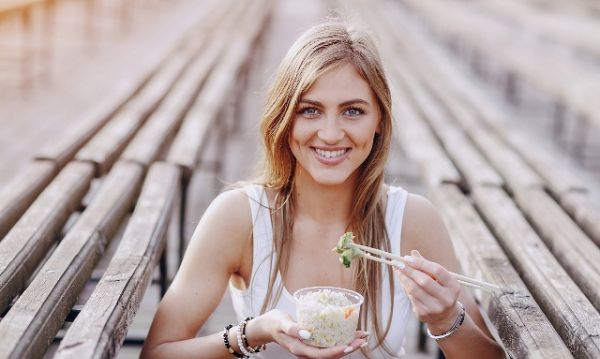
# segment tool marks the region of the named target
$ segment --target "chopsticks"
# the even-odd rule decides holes
[[[365,258],[393,266],[398,266],[398,261],[404,262],[405,261],[403,257],[386,252],[381,250],[366,246],[353,243],[351,245],[361,250],[361,253]],[[465,286],[490,291],[498,290],[499,291],[512,291],[509,289],[500,287],[500,286],[465,276],[454,272],[450,272],[451,275],[456,278],[458,282]],[[374,256],[373,254],[380,256],[378,257]]]

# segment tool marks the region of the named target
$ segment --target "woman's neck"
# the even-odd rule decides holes
[[[318,223],[328,224],[331,223],[343,223],[347,225],[350,219],[353,197],[355,189],[356,176],[353,176],[343,183],[335,186],[325,185],[320,184],[313,180],[307,173],[296,175],[294,186],[294,191],[295,209],[297,215],[305,216]]]

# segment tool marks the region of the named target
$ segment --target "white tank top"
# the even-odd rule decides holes
[[[241,291],[230,283],[229,287],[234,309],[239,320],[249,316],[257,317],[259,314],[267,292],[271,262],[270,257],[273,250],[273,237],[270,213],[266,193],[262,185],[249,185],[244,188],[249,197],[253,227],[253,249],[252,272],[249,289]],[[393,315],[391,319],[392,323],[385,342],[390,349],[400,357],[404,352],[403,346],[407,322],[411,313],[410,303],[398,279],[394,276],[395,296]],[[407,191],[398,187],[390,187],[385,214],[385,221],[391,244],[391,252],[400,256],[400,243],[403,214],[407,198]],[[390,290],[388,282],[388,273],[386,269],[383,275],[381,286],[380,318],[386,322],[391,309]],[[257,358],[270,359],[296,358],[276,343],[267,344],[267,350],[256,355]],[[293,297],[284,286],[282,293],[275,307],[290,314],[295,319],[295,305]],[[377,348],[370,353],[371,358],[387,358],[391,357],[381,348]],[[369,347],[374,347],[376,339],[373,330],[369,330],[371,334]],[[344,358],[364,358],[360,350]],[[277,269],[275,288],[279,286],[282,280],[281,275]]]

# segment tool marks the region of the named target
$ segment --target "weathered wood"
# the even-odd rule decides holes
[[[451,94],[462,102],[476,117],[488,126],[514,150],[544,179],[551,190],[558,195],[572,191],[585,190],[587,186],[581,181],[581,172],[569,165],[563,157],[542,147],[530,136],[524,136],[521,130],[506,120],[506,116],[496,103],[482,92],[474,82],[446,59],[447,53],[443,52],[419,31],[415,30],[410,24],[409,18],[393,4],[387,4],[383,12],[403,21],[395,21],[395,27],[402,29],[403,34],[411,34],[407,36],[402,36],[402,40],[416,44],[422,53],[419,54],[421,61],[427,61],[434,64],[440,75],[445,79],[444,84],[448,87],[444,94]],[[416,45],[405,51],[414,49]],[[513,183],[511,187],[519,187]]]
[[[45,159],[54,161],[60,169],[73,158],[79,149],[95,135],[112,117],[115,113],[119,111],[126,102],[130,100],[151,74],[147,73],[139,82],[129,81],[124,81],[120,83],[111,90],[109,96],[96,105],[83,115],[80,121],[65,129],[58,139],[48,142],[35,156],[36,159]]]
[[[182,125],[167,155],[167,161],[178,165],[183,168],[185,178],[189,179],[198,160],[199,154],[204,144],[209,127],[213,124],[224,103],[225,99],[232,87],[242,66],[249,58],[252,48],[252,43],[257,39],[265,25],[272,6],[271,1],[263,1],[254,6],[248,11],[248,15],[243,18],[238,31],[234,39],[229,45],[223,59],[211,73],[206,82],[200,95],[186,116]]]
[[[137,205],[118,248],[104,275],[84,307],[64,337],[54,358],[100,358],[116,356],[127,332],[128,327],[139,306],[140,301],[152,277],[152,271],[155,267],[166,243],[166,232],[174,202],[181,183],[179,179],[180,170],[175,164],[157,163],[152,166],[146,179]]]
[[[422,118],[420,118],[416,111],[407,100],[405,92],[397,85],[393,79],[390,79],[390,84],[394,106],[393,107],[393,112],[398,130],[396,131],[398,135],[400,145],[409,158],[419,164],[424,180],[429,187],[434,187],[442,183],[453,183],[457,184],[462,182],[462,178],[454,165],[448,158],[443,149]]]
[[[219,33],[215,34],[205,32],[203,51],[190,67],[186,70],[184,74],[158,108],[135,136],[122,155],[120,159],[138,162],[148,168],[175,135],[185,113],[192,103],[201,86],[220,56],[225,46],[230,40],[226,35],[230,35],[229,28],[239,14],[224,13],[225,18],[211,17],[212,22],[220,21]],[[244,10],[246,6],[238,6],[236,11]]]
[[[496,240],[470,202],[469,198],[462,194],[456,186],[448,184],[431,189],[432,199],[442,213],[454,243],[461,266],[466,275],[482,280],[488,281],[516,291],[512,293],[472,291],[477,297],[482,308],[486,311],[497,330],[504,345],[513,358],[567,358],[572,356],[561,339],[529,292]]]
[[[0,312],[5,309],[13,297],[23,289],[28,278],[33,272],[58,234],[73,210],[79,206],[82,198],[88,189],[93,175],[93,166],[85,163],[73,163],[68,165],[42,193],[0,243]]]
[[[75,158],[80,161],[88,161],[96,164],[99,174],[106,173],[150,114],[163,99],[179,77],[193,56],[193,49],[180,50],[173,55],[169,63],[164,66],[150,81],[135,98],[126,105],[123,110],[99,131],[85,146],[78,151]]]
[[[538,190],[520,190],[515,192],[515,201],[532,224],[550,250],[596,308],[600,311],[600,250],[546,192]]]
[[[475,48],[491,61],[499,63],[509,72],[514,73],[551,98],[562,103],[566,104],[596,127],[600,126],[597,107],[591,106],[587,99],[581,102],[580,83],[585,85],[585,93],[600,93],[599,76],[586,70],[566,57],[551,56],[551,52],[546,51],[542,46],[532,47],[530,43],[526,44],[518,39],[515,33],[508,31],[506,26],[502,26],[489,18],[485,18],[468,6],[454,2],[441,2],[402,0],[405,4],[419,13],[437,33],[459,39],[464,43]],[[485,28],[487,31],[473,31],[474,27]],[[498,50],[509,46],[511,51]]]
[[[561,266],[528,223],[514,203],[502,189],[487,187],[475,187],[472,193],[477,207],[489,225],[508,256],[540,306],[548,317],[571,351],[576,357],[589,358],[595,358],[600,356],[600,315],[594,307]]]
[[[600,199],[591,197],[589,193],[575,192],[571,192],[564,195],[560,198],[560,202],[565,209],[575,220],[593,241],[600,247]]]
[[[447,119],[448,115],[444,113],[437,103],[431,99],[417,79],[405,68],[396,63],[394,69],[396,74],[401,78],[414,102],[419,111],[428,122],[439,139],[446,151],[466,180],[468,186],[484,185],[499,186],[503,186],[503,181],[499,174],[493,169],[475,148],[463,131]]]
[[[108,175],[100,190],[74,226],[59,244],[27,288],[0,322],[0,335],[2,342],[0,349],[0,357],[8,358],[41,357],[54,337],[77,298],[108,242],[113,236],[125,214],[133,205],[141,184],[143,173],[142,167],[133,163],[117,163]]]
[[[48,184],[56,174],[56,167],[52,162],[46,161],[31,161],[15,178],[5,185],[0,192],[0,241],[18,220],[36,198]]]

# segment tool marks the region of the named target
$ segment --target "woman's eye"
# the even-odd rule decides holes
[[[364,114],[364,111],[358,108],[353,107],[347,109],[344,114],[347,116],[352,117],[358,116]]]
[[[299,112],[303,115],[311,117],[317,116],[319,113],[319,112],[316,108],[312,107],[304,107],[306,108],[302,108]]]

